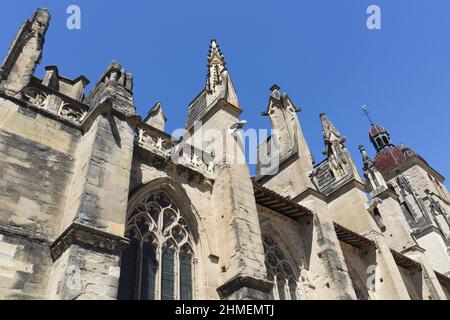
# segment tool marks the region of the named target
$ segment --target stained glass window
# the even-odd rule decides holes
[[[143,248],[143,256],[141,284],[141,299],[146,300],[155,300],[155,288],[156,272],[158,267],[156,259],[156,254],[154,246],[148,243],[144,243]]]
[[[119,285],[120,291],[119,289],[118,300],[133,300],[135,295],[135,284],[137,272],[136,267],[137,267],[136,262],[138,258],[139,244],[134,238],[128,247],[123,251],[122,256],[122,260],[121,275]]]
[[[119,299],[143,299],[147,300],[158,299],[181,299],[186,300],[193,299],[194,247],[190,231],[178,208],[173,202],[169,196],[162,192],[158,192],[144,197],[130,209],[127,223],[126,236],[131,239],[130,246],[123,251],[121,265],[121,274],[119,286]]]
[[[170,248],[164,247],[162,255],[162,266],[161,289],[161,300],[174,300],[174,252]]]
[[[192,300],[192,259],[189,250],[190,249],[186,246],[181,249],[179,261],[180,261],[180,296],[181,300]]]
[[[297,292],[297,285],[294,280],[290,280],[289,283],[289,288],[291,300],[298,300],[296,290]]]
[[[284,278],[280,276],[278,276],[277,279],[277,286],[279,298],[281,300],[286,300],[285,290],[285,286],[286,282]]]
[[[274,287],[271,298],[282,300],[292,299],[293,300],[298,300],[297,291],[297,284],[295,280],[295,274],[291,265],[288,259],[284,253],[270,235],[264,234],[263,237],[263,242],[265,254],[265,261],[268,274],[268,280],[274,282]]]

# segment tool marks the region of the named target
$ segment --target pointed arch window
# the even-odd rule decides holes
[[[119,299],[132,300],[151,300],[155,299],[168,300],[180,299],[187,300],[193,299],[194,293],[193,287],[194,263],[194,245],[190,231],[176,204],[163,191],[146,196],[133,207],[129,216],[126,228],[126,235],[130,240],[130,245],[122,252],[121,271],[119,286]]]
[[[265,261],[269,280],[274,282],[274,285],[272,295],[275,300],[298,300],[298,288],[295,275],[292,267],[283,251],[279,247],[272,237],[264,233],[263,238],[263,242],[265,254]]]

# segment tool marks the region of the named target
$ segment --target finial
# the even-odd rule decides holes
[[[280,87],[278,85],[274,84],[275,85],[272,85],[270,89],[271,93],[271,96],[275,98],[276,99],[280,100],[281,95],[279,91]]]
[[[368,159],[369,159],[369,158],[363,145],[361,143],[358,148],[362,156],[364,161]]]
[[[208,57],[208,63],[211,63],[212,60],[216,55],[220,62],[225,65],[226,64],[224,58],[223,53],[222,53],[219,45],[216,39],[211,39],[210,42]]]
[[[367,109],[367,108],[366,105],[362,106],[362,109],[364,113],[368,119],[371,125],[372,125],[373,127],[374,123],[371,118]]]
[[[358,147],[358,148],[361,153],[365,152],[365,149],[363,145],[361,143]]]
[[[221,84],[222,78],[222,74],[226,69],[226,63],[224,57],[216,40],[217,39],[211,39],[208,55],[207,62],[208,72],[206,80],[206,85],[205,85],[207,92],[213,92],[216,87]]]
[[[281,88],[276,84],[275,84],[271,86],[269,90],[272,92],[277,91]]]
[[[35,10],[31,19],[33,20],[38,19],[43,23],[48,23],[51,17],[49,10],[46,8],[39,8]]]

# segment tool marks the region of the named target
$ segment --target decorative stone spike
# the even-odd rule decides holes
[[[41,9],[35,11],[30,19],[23,24],[16,36],[5,59],[4,60],[0,69],[0,89],[10,95],[20,97],[23,89],[28,85],[38,63],[40,63],[44,41],[45,34],[48,28],[51,17],[47,9]]]
[[[164,131],[165,124],[167,120],[166,116],[164,114],[162,104],[158,101],[157,101],[154,106],[150,109],[145,119],[144,120],[145,123],[162,131]]]

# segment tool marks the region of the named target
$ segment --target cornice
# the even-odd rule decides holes
[[[82,246],[89,246],[87,247],[110,252],[119,253],[129,244],[129,240],[126,238],[103,231],[92,227],[74,222],[53,242],[50,247],[52,259],[55,261],[68,249],[74,244]]]

